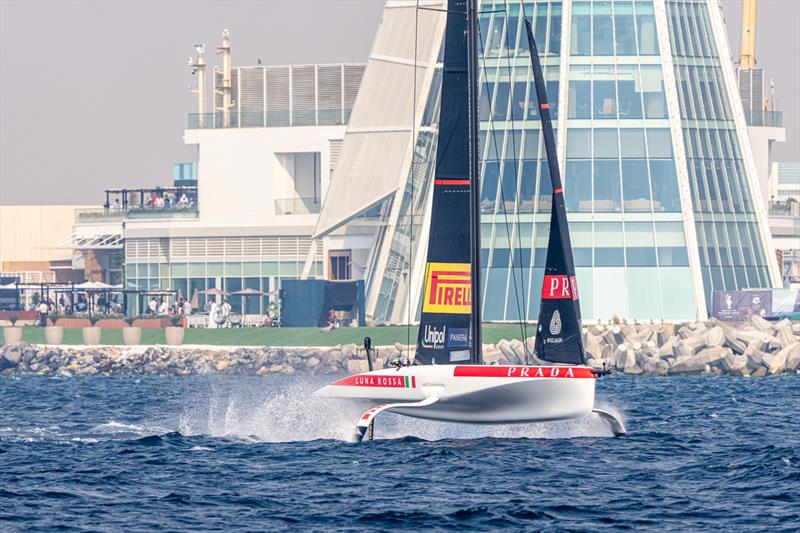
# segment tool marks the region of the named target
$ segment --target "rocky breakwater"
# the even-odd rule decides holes
[[[671,325],[601,325],[589,327],[585,333],[585,344],[590,366],[597,368],[607,368],[630,374],[667,375],[709,373],[759,377],[800,370],[800,323],[784,320],[774,323],[756,316],[743,323],[727,323],[713,319],[707,322],[688,323],[677,328]]]
[[[755,317],[748,322],[737,324],[715,321],[689,323],[679,327],[663,324],[616,324],[585,327],[584,337],[589,366],[637,375],[665,375],[711,373],[756,377],[800,370],[800,324],[786,320],[774,323]],[[257,347],[169,346],[50,346],[22,343],[0,347],[0,373],[31,373],[41,375],[101,375],[124,374],[183,375],[215,373],[250,375],[303,372],[315,374],[336,374],[366,372],[368,365],[364,351],[354,344],[325,347]],[[484,345],[484,358],[487,363],[523,365],[527,354],[533,353],[534,341],[532,336],[524,342],[517,339]],[[382,368],[398,357],[413,356],[413,348],[397,344],[378,348],[373,361],[375,368]]]
[[[367,363],[362,352],[354,345],[343,345],[332,347],[235,347],[143,346],[130,347],[114,346],[49,346],[21,343],[0,347],[0,373],[32,373],[40,375],[113,375],[120,374],[183,375],[217,373],[249,375],[263,375],[271,373],[287,373],[304,372],[329,374],[365,370]],[[386,350],[387,355],[399,355],[400,351],[393,347]]]

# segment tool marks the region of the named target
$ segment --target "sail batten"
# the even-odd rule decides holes
[[[524,17],[542,129],[552,188],[552,204],[549,237],[536,338],[536,353],[540,360],[568,364],[586,364],[583,344],[579,298],[577,283],[564,201],[563,187],[558,164],[556,146],[543,74],[530,22]]]

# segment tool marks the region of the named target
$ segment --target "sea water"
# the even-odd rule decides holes
[[[311,392],[331,378],[294,376],[238,377],[227,376],[163,377],[0,377],[0,530],[88,529],[93,530],[344,530],[362,529],[461,530],[598,530],[626,528],[637,530],[799,530],[800,520],[800,375],[755,379],[708,376],[658,378],[609,377],[598,381],[598,404],[623,416],[630,434],[616,439],[600,419],[520,426],[465,426],[421,421],[388,414],[378,417],[373,443],[347,443],[361,407],[310,397]]]

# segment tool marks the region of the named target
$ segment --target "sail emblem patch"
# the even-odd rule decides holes
[[[545,275],[542,287],[542,299],[567,299],[578,300],[577,282],[575,276],[559,275]]]
[[[471,268],[470,264],[428,263],[426,269],[426,281],[423,308],[423,312],[440,313],[467,314],[471,313],[471,281],[470,276]]]
[[[549,326],[549,331],[551,335],[559,335],[561,331],[562,327],[562,323],[559,310],[556,309],[553,314]]]

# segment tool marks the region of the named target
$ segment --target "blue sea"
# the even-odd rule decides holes
[[[598,381],[599,404],[622,415],[630,435],[616,439],[599,419],[525,426],[459,426],[415,420],[390,414],[378,418],[373,442],[356,445],[345,442],[361,409],[308,396],[325,378],[292,375],[259,378],[226,376],[49,378],[28,376],[0,377],[0,531],[63,531],[356,530],[644,530],[797,531],[800,527],[800,385],[799,375],[754,379],[707,376],[659,378],[608,377]]]

